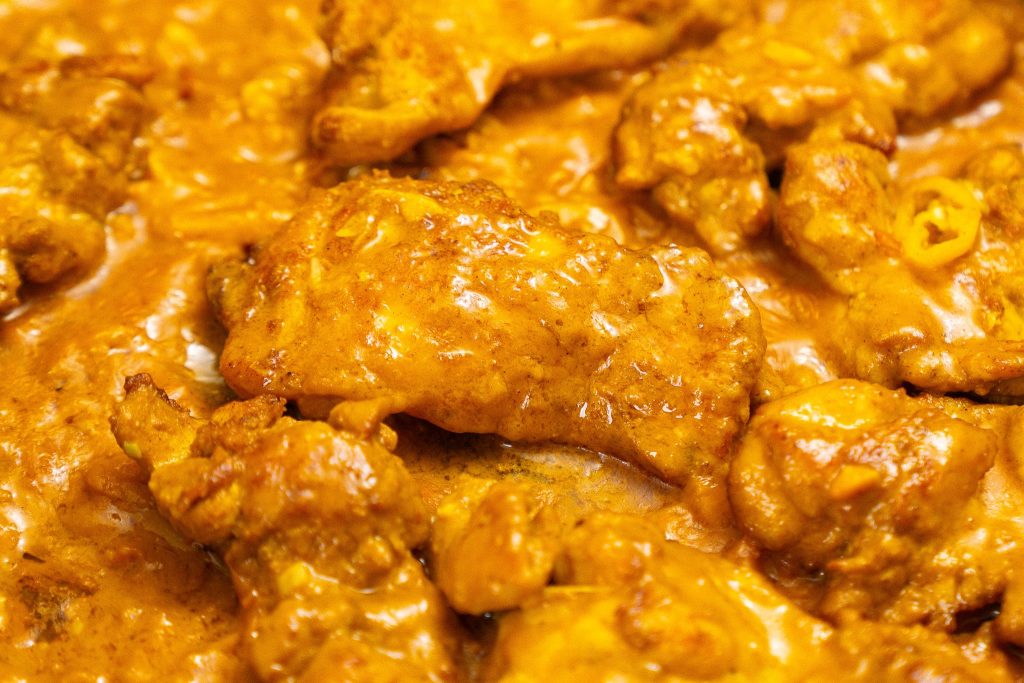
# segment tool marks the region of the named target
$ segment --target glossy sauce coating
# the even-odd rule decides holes
[[[60,128],[4,106],[4,124],[31,132],[21,167],[3,161],[0,182],[29,196],[29,211],[78,212],[82,254],[51,248],[10,259],[24,284],[3,280],[20,300],[0,326],[0,364],[7,388],[0,396],[0,669],[11,678],[78,680],[251,680],[287,671],[325,681],[356,648],[344,637],[373,629],[344,627],[347,590],[332,588],[323,599],[307,572],[264,563],[245,576],[284,584],[334,621],[335,645],[280,650],[284,635],[247,646],[248,618],[273,612],[278,602],[250,602],[232,581],[220,536],[201,548],[167,505],[159,511],[143,467],[120,450],[107,422],[124,396],[124,378],[143,372],[201,422],[234,398],[217,368],[225,334],[205,293],[211,264],[238,261],[292,217],[314,188],[363,175],[366,168],[339,168],[309,148],[310,122],[323,101],[322,76],[333,67],[318,2],[17,1],[0,7],[0,71],[35,62],[58,71],[69,57],[90,57],[62,78],[102,80],[102,87],[136,100],[145,111],[110,202],[79,207],[64,190],[40,192],[37,147]],[[440,655],[424,664],[440,677],[521,680],[557,671],[633,677],[626,680],[686,680],[762,674],[775,666],[781,678],[1003,680],[1020,674],[1009,645],[1022,643],[1024,590],[1016,579],[1022,436],[1016,410],[957,399],[897,397],[893,414],[912,404],[927,436],[955,423],[979,453],[945,470],[963,484],[935,514],[953,519],[906,563],[915,575],[884,595],[841,586],[830,604],[818,570],[836,559],[813,557],[758,535],[762,525],[737,510],[734,521],[724,489],[675,488],[610,455],[556,445],[511,443],[494,436],[453,435],[411,418],[395,417],[405,502],[417,491],[425,504],[402,519],[426,517],[478,484],[492,491],[490,525],[542,536],[538,562],[523,564],[512,587],[479,581],[486,573],[465,572],[473,557],[451,550],[449,581],[438,564],[452,544],[415,523],[385,584],[391,607],[428,597],[442,614],[451,603],[466,613],[518,606],[508,617],[432,621]],[[788,6],[803,23],[802,46],[850,70],[887,75],[871,93],[895,111],[899,134],[882,184],[895,207],[915,180],[935,176],[977,184],[987,207],[978,231],[1009,242],[1015,187],[972,159],[984,148],[1024,142],[1020,35],[1024,17],[1018,2],[944,3],[924,32],[915,16],[926,3],[844,3],[834,12],[811,1],[763,3],[753,11],[784,27]],[[628,59],[632,72],[602,71],[571,78],[525,79],[476,100],[456,125],[472,127],[435,136],[387,166],[394,175],[495,183],[529,215],[551,209],[567,231],[603,233],[634,249],[658,245],[713,246],[655,195],[620,180],[614,140],[624,104],[651,76],[646,65]],[[816,431],[839,409],[825,388],[800,400],[785,396],[834,378],[861,376],[895,385],[908,377],[862,371],[838,322],[848,317],[850,298],[805,262],[772,223],[709,266],[739,281],[757,308],[767,342],[766,363],[743,378],[756,403],[769,403],[746,440],[758,440],[786,400],[807,402],[817,419],[792,427],[798,439],[861,444],[875,437],[855,429],[841,439]],[[843,476],[809,466],[798,498],[903,491],[861,470]],[[752,169],[770,209],[777,200],[774,177],[805,130],[794,136],[758,124],[743,133],[760,148],[772,173]],[[850,43],[814,41],[866,7],[893,29],[886,40],[854,30]],[[995,309],[964,296],[930,313],[949,329]],[[967,255],[971,268],[997,264],[996,292],[1013,302],[1012,259],[987,262],[991,239]],[[327,422],[285,419],[299,441],[352,444]],[[885,297],[865,316],[873,331],[908,310],[907,299]],[[141,57],[152,73],[96,72],[91,58]],[[375,676],[406,676],[419,657],[382,659],[378,640],[365,657],[382,663]],[[600,13],[676,12],[682,3],[594,3]],[[1001,375],[953,385],[918,385],[1020,395]],[[599,652],[596,663],[567,660],[563,637],[568,622],[579,624],[578,651]],[[614,576],[612,558],[625,537],[641,548],[624,563],[643,570]],[[1015,47],[983,50],[987,61],[963,57],[964,46],[997,45],[992,21]],[[856,514],[846,511],[837,527],[871,550],[873,540],[858,536]],[[920,279],[927,291],[944,295],[960,275]],[[21,242],[59,248],[66,232],[23,233],[59,236]],[[681,644],[662,624],[695,623]],[[890,520],[890,496],[879,496],[873,519]],[[654,71],[668,73],[680,57],[663,54]],[[556,522],[523,524],[547,506]],[[678,48],[705,50],[713,31]],[[509,54],[497,39],[476,54]],[[389,453],[376,463],[389,473],[397,460]],[[672,611],[690,602],[700,618]],[[447,540],[465,532],[453,518]],[[827,530],[827,512],[808,524]],[[1019,340],[1004,321],[998,335]],[[568,563],[589,553],[602,561]],[[427,568],[407,552],[416,545]]]

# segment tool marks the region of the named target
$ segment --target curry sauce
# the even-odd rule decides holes
[[[514,2],[16,0],[0,7],[0,354],[6,389],[0,393],[0,668],[10,680],[701,680],[1020,680],[1024,633],[1024,411],[1024,6],[1015,0],[866,3],[855,0]]]

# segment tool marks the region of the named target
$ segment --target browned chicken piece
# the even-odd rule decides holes
[[[963,178],[927,177],[891,194],[886,161],[881,154],[860,144],[836,142],[806,144],[790,152],[780,196],[777,225],[786,244],[850,301],[844,315],[836,324],[842,344],[836,351],[847,358],[848,371],[857,377],[892,386],[907,382],[930,391],[993,393],[1015,396],[1024,395],[1024,281],[1020,274],[1024,260],[1016,202],[1024,182],[1024,153],[1019,147],[1001,147],[982,152],[967,168]]]
[[[716,680],[727,676],[788,673],[798,679],[806,650],[827,650],[828,628],[790,606],[753,572],[736,567],[724,560],[665,540],[658,529],[637,518],[601,514],[590,517],[566,537],[553,584],[537,599],[501,620],[498,637],[484,668],[484,681],[573,680],[673,681]],[[778,609],[783,618],[770,625],[763,623],[759,615]],[[783,644],[775,650],[769,643],[777,637]]]
[[[264,680],[433,681],[457,680],[458,630],[450,610],[409,550],[427,540],[430,521],[416,485],[392,451],[396,437],[387,427],[349,423],[344,416],[332,416],[331,422],[300,422],[284,416],[285,401],[267,396],[220,407],[207,422],[194,419],[153,384],[149,377],[141,374],[126,381],[126,396],[112,419],[113,431],[124,451],[149,469],[149,486],[161,511],[185,537],[220,550],[230,571],[244,612],[243,641],[248,660],[258,676]]]
[[[970,662],[946,636],[922,630],[860,623],[838,631],[798,610],[753,571],[665,540],[657,529],[634,517],[595,514],[567,536],[556,569],[555,584],[521,610],[502,617],[496,642],[483,667],[483,681],[594,680],[682,682],[704,680],[910,681],[929,680],[966,681],[1011,680],[1000,658]]]
[[[752,420],[729,476],[730,496],[738,522],[759,544],[789,563],[811,571],[825,571],[827,588],[820,610],[831,617],[848,611],[875,618],[913,578],[917,568],[935,554],[977,490],[985,473],[993,464],[998,444],[996,434],[950,417],[938,408],[876,385],[844,380],[805,390],[761,407]]]
[[[721,254],[736,250],[768,225],[771,211],[767,169],[780,165],[788,145],[807,137],[853,139],[889,152],[895,141],[895,122],[887,105],[867,95],[857,79],[846,70],[802,48],[799,41],[785,42],[768,29],[756,32],[746,29],[724,33],[713,47],[694,54],[684,54],[671,61],[651,81],[639,87],[624,108],[615,139],[618,184],[627,189],[650,190],[652,196],[679,225],[696,232],[712,251]]]
[[[996,434],[999,442],[994,463],[983,478],[979,492],[965,510],[960,524],[949,532],[942,551],[920,567],[913,581],[886,613],[887,618],[904,623],[927,621],[948,631],[959,627],[957,611],[974,611],[994,620],[992,638],[1019,648],[1024,647],[1024,605],[1021,600],[1024,582],[1020,567],[1024,567],[1024,550],[1019,542],[1024,535],[1024,520],[1019,512],[1024,508],[1024,408],[979,404],[961,399],[921,397],[954,417]]]
[[[838,4],[819,0],[793,0],[779,22],[725,31],[710,48],[673,57],[650,82],[640,87],[623,109],[622,122],[616,134],[617,182],[624,188],[646,190],[682,227],[695,231],[717,254],[733,251],[768,225],[771,207],[765,166],[778,167],[791,144],[808,139],[852,140],[889,153],[895,144],[895,115],[901,119],[922,119],[965,101],[1006,72],[1011,54],[1009,38],[1000,26],[967,0],[933,0],[895,1],[844,0]]]
[[[762,151],[745,134],[748,119],[732,80],[722,69],[712,64],[696,62],[669,69],[636,91],[624,108],[622,122],[616,132],[617,183],[625,188],[651,191],[651,195],[680,225],[695,232],[714,253],[730,252],[740,247],[744,239],[758,234],[769,220],[769,190]]]
[[[717,270],[704,252],[674,247],[635,251],[622,248],[609,238],[566,231],[550,216],[530,217],[490,183],[455,184],[373,176],[341,184],[313,201],[245,263],[229,262],[218,267],[210,278],[211,295],[228,331],[220,368],[229,385],[243,395],[271,394],[298,400],[305,414],[322,414],[338,400],[356,404],[354,410],[383,415],[402,411],[454,432],[493,433],[516,441],[552,441],[583,446],[633,461],[671,481],[715,488],[723,475],[735,435],[748,414],[750,393],[763,355],[764,342],[756,312],[740,286]]]
[[[436,582],[454,609],[463,613],[476,614],[511,609],[540,594],[549,581],[558,547],[559,521],[542,499],[540,492],[525,484],[510,480],[496,481],[464,478],[438,506],[431,536],[432,567]]]
[[[707,0],[486,0],[470,3],[417,0],[364,2],[353,0],[328,0],[324,5],[323,35],[331,52],[333,68],[326,85],[326,102],[313,121],[313,141],[334,161],[345,166],[394,158],[429,135],[464,128],[474,122],[503,83],[530,77],[571,74],[643,63],[664,54],[684,33],[708,35],[750,13],[749,0],[714,2]]]
[[[132,147],[146,116],[146,107],[138,89],[152,74],[144,64],[127,56],[66,58],[60,65],[32,64],[0,74],[0,276],[0,314],[20,305],[19,289],[23,282],[48,285],[69,274],[85,272],[99,260],[104,248],[104,217],[125,200],[127,173],[133,168]]]
[[[994,406],[976,406],[962,400],[917,398],[859,381],[841,380],[812,388],[763,406],[755,414],[730,472],[729,491],[737,521],[766,552],[766,566],[784,586],[797,586],[801,578],[820,572],[819,588],[803,598],[814,612],[840,622],[866,617],[904,624],[926,623],[939,630],[956,630],[958,615],[1003,602],[1003,611],[996,623],[998,638],[1019,646],[1024,636],[1017,625],[1024,622],[1024,605],[1017,604],[1020,579],[1016,568],[1024,565],[1019,510],[1024,498],[1019,465],[1024,451],[1024,410]]]
[[[855,70],[872,92],[889,104],[901,118],[924,119],[949,108],[967,102],[974,93],[987,86],[1006,71],[1011,59],[1011,43],[1006,31],[995,19],[986,15],[979,3],[969,0],[844,0],[824,3],[820,0],[791,0],[779,26],[780,33],[792,37],[814,52]]]

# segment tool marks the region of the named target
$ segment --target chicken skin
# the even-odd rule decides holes
[[[758,317],[743,289],[716,269],[703,252],[673,247],[640,251],[625,250],[606,237],[567,232],[549,215],[536,219],[521,211],[492,184],[427,182],[375,176],[345,183],[322,195],[258,250],[250,262],[226,262],[213,271],[209,288],[228,332],[220,368],[230,386],[244,396],[270,394],[298,400],[304,414],[319,415],[340,400],[354,405],[350,410],[383,415],[404,412],[455,432],[492,433],[517,441],[552,441],[587,447],[632,461],[673,482],[714,485],[722,479],[734,437],[745,418],[764,347]]]
[[[792,150],[781,189],[777,226],[787,245],[839,293],[848,297],[848,305],[836,326],[844,331],[837,355],[844,355],[851,375],[891,386],[906,382],[933,392],[997,393],[1012,396],[1024,394],[1024,330],[1022,322],[1024,243],[1020,241],[1019,201],[1024,181],[1024,151],[1015,146],[997,147],[978,154],[959,178],[927,177],[891,193],[886,160],[880,153],[856,143],[811,143]]]
[[[323,35],[332,55],[333,69],[326,84],[326,102],[313,121],[312,141],[333,161],[344,166],[393,159],[427,136],[467,127],[475,121],[503,83],[530,77],[570,74],[639,64],[662,56],[683,33],[710,34],[750,13],[748,0],[709,1],[703,0],[563,0],[553,3],[534,0],[459,2],[329,0],[324,5]]]
[[[1003,602],[996,624],[1000,639],[1019,645],[1024,614],[1016,596],[1020,585],[1015,569],[1021,565],[1019,506],[1023,502],[1019,468],[1024,414],[1019,409],[973,405],[960,399],[912,398],[904,393],[850,379],[817,386],[763,406],[753,417],[730,474],[729,489],[737,521],[765,551],[769,571],[785,586],[795,586],[797,577],[820,573],[818,588],[805,597],[813,611],[841,623],[865,617],[903,624],[926,623],[938,630],[955,630],[958,615]]]
[[[146,107],[138,88],[152,76],[152,70],[135,58],[112,55],[105,57],[73,57],[55,66],[34,63],[0,74],[0,278],[0,314],[20,305],[19,289],[23,283],[46,285],[73,274],[82,274],[97,263],[104,250],[104,218],[125,200],[127,176],[135,165],[132,147],[146,117]]]
[[[186,538],[218,548],[230,570],[244,614],[243,648],[254,671],[263,680],[428,681],[459,680],[456,659],[458,629],[446,604],[409,550],[427,539],[430,519],[412,479],[391,450],[396,435],[385,427],[348,423],[342,415],[329,422],[299,422],[284,416],[284,401],[270,396],[222,406],[206,422],[193,418],[155,386],[147,375],[138,375],[126,381],[126,396],[111,421],[114,433],[123,450],[149,470],[149,486],[161,511]]]

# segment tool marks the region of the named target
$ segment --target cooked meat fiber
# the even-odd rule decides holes
[[[454,432],[495,433],[512,440],[564,442],[618,455],[679,484],[693,479],[714,486],[723,477],[734,437],[745,419],[764,347],[758,316],[742,288],[715,268],[704,252],[671,247],[631,252],[605,237],[566,232],[549,216],[529,217],[493,185],[424,182],[373,176],[340,185],[317,198],[261,248],[249,262],[228,262],[214,269],[209,288],[228,332],[220,368],[229,385],[244,396],[267,394],[298,400],[307,415],[323,414],[338,400],[354,404],[352,410],[384,415],[403,411]]]
[[[426,541],[430,519],[416,486],[398,458],[390,452],[396,437],[387,427],[358,425],[357,432],[342,419],[325,422],[299,422],[284,416],[284,400],[265,397],[224,405],[206,421],[195,420],[142,374],[128,379],[126,396],[111,421],[114,433],[123,450],[149,470],[149,486],[163,514],[189,539],[216,547],[224,556],[244,611],[243,644],[252,668],[262,680],[349,681],[457,680],[458,627],[439,592],[427,579],[410,549]]]

